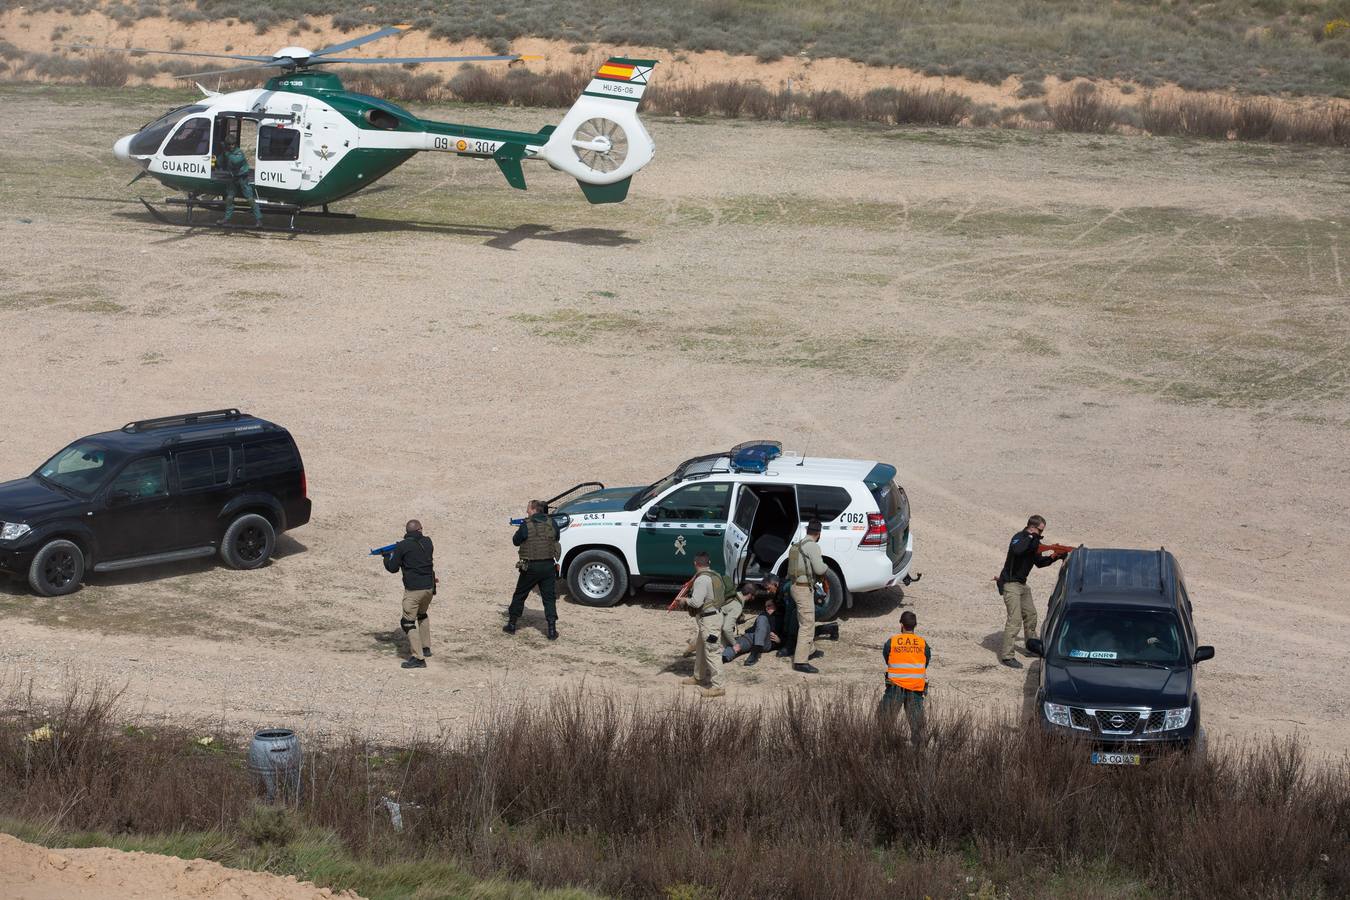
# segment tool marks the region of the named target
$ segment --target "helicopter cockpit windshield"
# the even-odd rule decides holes
[[[165,138],[175,125],[184,118],[194,113],[203,111],[209,108],[203,105],[188,105],[171,110],[160,118],[142,128],[130,141],[129,150],[132,155],[147,156],[155,154],[159,149]]]

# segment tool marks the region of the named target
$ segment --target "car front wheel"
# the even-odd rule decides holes
[[[77,590],[82,582],[85,569],[85,560],[82,552],[76,544],[68,540],[60,539],[48,542],[35,555],[29,568],[28,581],[35,593],[47,597],[68,595]]]
[[[623,563],[615,554],[602,550],[585,550],[573,559],[567,570],[567,585],[570,598],[580,604],[596,607],[607,607],[615,605],[624,595],[628,586],[628,574]]]
[[[221,556],[227,565],[237,569],[255,569],[265,564],[271,556],[275,545],[275,531],[271,523],[260,514],[244,514],[235,519],[225,531],[220,549]]]

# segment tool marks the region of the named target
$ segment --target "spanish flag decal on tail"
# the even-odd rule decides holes
[[[640,101],[656,61],[612,57],[600,66],[584,93],[590,96],[631,101],[635,103]]]

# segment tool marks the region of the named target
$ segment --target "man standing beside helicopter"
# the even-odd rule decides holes
[[[255,226],[262,227],[262,212],[257,202],[251,178],[251,169],[247,157],[236,141],[232,139],[226,144],[228,149],[225,158],[223,168],[227,174],[224,217],[217,224],[227,225],[233,216],[236,196],[240,193],[250,203],[255,221]]]

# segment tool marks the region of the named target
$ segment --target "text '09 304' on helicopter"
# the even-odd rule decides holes
[[[533,133],[426,120],[382,99],[345,90],[338,76],[322,68],[340,64],[395,64],[515,61],[525,56],[493,56],[366,58],[335,55],[377,39],[406,31],[404,26],[394,26],[316,51],[288,46],[269,57],[128,48],[79,48],[240,60],[244,65],[180,76],[187,79],[272,68],[282,70],[259,88],[223,93],[200,88],[205,96],[196,103],[177,108],[114,143],[114,156],[142,167],[136,178],[148,176],[189,195],[189,205],[200,197],[223,195],[232,175],[225,167],[229,147],[252,145],[256,128],[253,188],[264,210],[292,213],[307,207],[325,206],[362,190],[422,150],[494,160],[511,187],[526,188],[522,162],[536,158],[575,178],[590,203],[616,203],[626,198],[632,176],[652,159],[655,145],[636,114],[656,61],[613,57],[603,63],[559,124]]]

